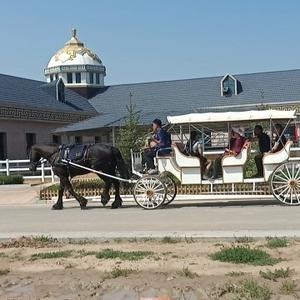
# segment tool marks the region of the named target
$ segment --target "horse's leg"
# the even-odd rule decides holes
[[[115,199],[113,203],[112,204],[112,209],[114,209],[118,208],[122,206],[122,200],[120,196],[120,182],[118,180],[114,180],[113,182],[115,190]]]
[[[87,199],[82,196],[78,195],[74,190],[68,178],[64,179],[65,185],[68,190],[73,197],[79,202],[81,209],[86,209]]]
[[[104,187],[101,193],[101,202],[104,206],[109,202],[110,198],[109,190],[110,190],[112,183],[111,179],[107,178],[108,177],[100,176],[102,177],[98,176],[104,181]]]
[[[60,179],[60,184],[58,193],[58,197],[57,201],[52,207],[53,210],[59,210],[63,209],[63,193],[65,189],[65,185],[62,179]]]

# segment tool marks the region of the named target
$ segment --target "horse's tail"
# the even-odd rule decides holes
[[[126,164],[119,149],[112,147],[112,152],[116,161],[117,167],[118,170],[122,178],[127,179],[131,178],[130,177],[130,176],[127,165]]]

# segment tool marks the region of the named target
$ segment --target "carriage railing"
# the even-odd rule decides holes
[[[140,176],[142,176],[143,168],[144,168],[142,154],[143,156],[143,151],[135,151],[131,150],[131,162],[132,170],[133,174]],[[300,147],[292,147],[290,151],[291,151],[292,154],[293,152],[297,154],[296,156],[291,155],[289,159],[291,161],[296,161],[300,160]],[[223,154],[224,150],[225,149],[219,149],[221,150],[205,151],[203,153],[204,156],[209,155],[219,155]],[[251,148],[250,153],[257,153],[257,150]],[[172,151],[172,148],[165,148],[167,149],[171,149]],[[159,152],[158,155],[156,156],[159,156]]]

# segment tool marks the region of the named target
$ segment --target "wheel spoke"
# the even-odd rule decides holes
[[[286,199],[289,194],[290,189],[288,186],[288,191],[286,192],[284,197],[283,202],[286,203]]]
[[[300,173],[300,166],[298,165],[297,171],[296,174],[294,178],[296,179],[296,178],[298,178],[298,175],[300,175],[299,173]],[[300,176],[299,177],[300,177]]]
[[[288,179],[291,179],[292,178],[288,167],[287,166],[286,164],[285,167],[285,168],[288,174]]]
[[[283,182],[284,180],[284,183],[287,179],[288,178],[284,178],[280,176],[277,174],[275,174],[275,177],[282,179]]]
[[[286,188],[287,187],[289,186],[287,185],[283,185],[285,186],[280,186],[272,189],[275,191]]]
[[[289,189],[289,186],[287,186],[283,191],[282,190],[280,194],[277,195],[280,196],[284,193]]]

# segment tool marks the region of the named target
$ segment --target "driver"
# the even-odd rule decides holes
[[[144,150],[144,159],[146,163],[146,166],[148,174],[152,174],[156,173],[156,171],[154,163],[154,158],[159,150],[159,154],[165,154],[169,153],[170,149],[162,150],[165,148],[170,148],[171,146],[171,139],[170,135],[167,131],[162,128],[162,123],[160,119],[154,119],[152,122],[152,126],[153,134],[151,138],[149,140],[149,145],[150,147]]]

